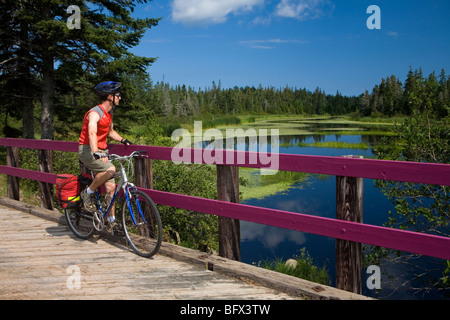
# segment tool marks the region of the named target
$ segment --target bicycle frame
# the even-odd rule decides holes
[[[120,171],[113,176],[117,177],[120,176],[121,178],[119,182],[116,186],[116,189],[109,205],[106,209],[106,211],[104,211],[101,204],[100,195],[97,189],[95,192],[98,203],[99,209],[104,219],[110,213],[111,209],[115,203],[116,199],[119,194],[121,190],[123,190],[132,219],[134,224],[137,225],[136,218],[135,220],[135,215],[131,206],[130,199],[130,194],[131,196],[130,190],[136,190],[136,186],[129,181],[124,167],[122,161],[119,161],[120,165]],[[145,223],[146,223],[145,219],[143,215],[141,207],[138,198],[136,201],[139,213]]]
[[[109,222],[106,217],[110,215],[119,195],[125,199],[122,208],[122,230],[126,240],[134,252],[143,257],[150,257],[157,253],[161,246],[163,235],[163,231],[162,222],[159,211],[154,202],[146,193],[139,189],[132,183],[128,179],[127,173],[132,167],[132,157],[140,157],[147,152],[145,151],[134,151],[128,156],[123,156],[112,154],[107,157],[111,161],[119,161],[120,165],[120,169],[114,174],[114,178],[121,178],[117,185],[114,183],[115,188],[111,195],[111,201],[104,209],[102,206],[99,189],[95,190],[95,197],[97,202],[95,211],[87,210],[84,203],[80,201],[77,207],[65,210],[65,216],[70,228],[76,236],[82,239],[88,239],[93,235],[96,230],[100,232],[106,227],[114,235],[114,229],[112,224],[104,224]],[[83,188],[86,187],[87,181],[82,181]],[[91,177],[95,179],[95,174],[91,170]],[[124,192],[123,196],[119,193]],[[128,161],[127,165],[124,161]]]

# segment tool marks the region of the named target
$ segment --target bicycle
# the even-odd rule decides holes
[[[120,192],[123,191],[125,200],[122,205],[121,211],[123,232],[127,241],[135,253],[144,257],[150,257],[158,252],[162,241],[163,231],[161,219],[159,211],[151,198],[129,181],[124,165],[125,161],[131,162],[134,157],[141,157],[147,151],[135,151],[128,156],[121,156],[113,154],[108,156],[110,161],[118,161],[120,165],[120,171],[115,174],[114,178],[121,177],[110,203],[106,207],[106,211],[102,206],[99,191],[95,191],[97,202],[97,210],[90,212],[86,211],[81,199],[75,208],[65,209],[65,217],[72,232],[78,237],[82,239],[88,239],[93,235],[95,231],[102,231],[105,227],[105,219],[108,215],[112,207],[119,197]],[[82,188],[88,186],[90,182],[82,181]],[[95,177],[91,171],[92,179]]]

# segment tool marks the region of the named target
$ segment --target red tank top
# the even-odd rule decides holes
[[[79,145],[89,145],[89,141],[88,126],[89,123],[88,114],[93,111],[97,112],[101,117],[97,125],[97,131],[98,149],[107,149],[107,138],[112,121],[112,114],[106,112],[104,108],[100,104],[88,111],[84,117],[84,120],[79,140]]]

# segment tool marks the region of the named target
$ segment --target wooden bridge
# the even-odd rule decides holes
[[[0,274],[0,299],[202,299],[227,298],[238,299],[242,298],[291,299],[288,295],[263,287],[238,281],[190,264],[161,255],[148,259],[138,257],[125,247],[102,238],[96,238],[90,241],[78,241],[64,224],[1,207],[0,212],[3,221],[0,227],[1,251]]]
[[[34,207],[18,201],[0,197],[0,295],[0,300],[19,299],[71,299],[96,300],[109,299],[184,300],[256,300],[367,299],[362,296],[280,274],[238,262],[165,243],[158,254],[150,259],[139,257],[123,244],[123,238],[104,233],[88,241],[82,241],[74,236],[66,224],[64,216],[57,212],[46,209]]]
[[[331,175],[336,176],[337,182],[336,198],[337,202],[336,219],[325,218],[311,215],[263,208],[239,204],[238,175],[238,167],[266,168],[268,163],[263,163],[253,152],[223,151],[221,157],[215,157],[216,160],[225,159],[231,162],[225,163],[221,162],[211,163],[203,158],[201,149],[191,149],[179,150],[175,148],[144,146],[126,146],[114,144],[108,146],[111,153],[128,154],[134,150],[147,150],[150,159],[141,161],[136,164],[136,184],[140,189],[149,194],[157,204],[175,207],[219,216],[220,257],[194,252],[165,243],[161,251],[161,255],[177,258],[198,266],[205,272],[207,266],[220,273],[261,284],[290,296],[286,296],[270,292],[278,297],[333,298],[353,299],[361,296],[323,286],[319,286],[301,280],[267,271],[231,260],[239,260],[239,220],[243,220],[263,224],[330,237],[337,239],[336,243],[336,280],[338,288],[357,293],[361,293],[361,243],[450,260],[450,238],[435,235],[362,224],[362,190],[363,178],[450,186],[450,165],[351,158],[325,157],[279,154],[278,170]],[[7,166],[0,166],[0,173],[8,175],[8,198],[19,200],[18,177],[39,181],[41,196],[41,206],[52,211],[53,207],[53,185],[57,176],[51,170],[50,151],[54,150],[70,152],[77,152],[77,143],[73,142],[0,138],[0,146],[7,146]],[[173,152],[181,151],[199,155],[192,158],[193,163],[217,164],[218,200],[207,199],[165,192],[152,189],[152,178],[151,159],[171,161]],[[39,149],[39,172],[19,168],[18,155],[18,148]],[[7,257],[3,253],[5,249],[0,246],[0,258]],[[29,211],[41,214],[37,208]]]

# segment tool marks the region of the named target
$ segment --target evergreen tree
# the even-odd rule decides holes
[[[7,117],[10,115],[18,119],[23,118],[23,129],[22,134],[23,138],[34,138],[34,128],[33,107],[37,94],[38,89],[36,76],[34,70],[33,58],[31,49],[33,45],[32,39],[28,38],[28,34],[31,27],[31,17],[23,16],[19,17],[15,15],[15,9],[24,5],[19,1],[4,1],[0,15],[0,98],[1,102],[0,107],[5,113],[5,130],[4,135],[12,137],[17,137],[20,133],[11,131],[7,124]]]
[[[2,32],[2,45],[0,54],[2,58],[2,76],[7,79],[12,79],[15,67],[19,62],[24,70],[31,70],[23,77],[32,81],[34,76],[39,82],[38,97],[41,103],[41,139],[54,139],[54,118],[57,94],[76,91],[75,86],[83,83],[90,88],[97,81],[106,79],[117,80],[126,72],[144,73],[147,66],[154,62],[154,58],[141,57],[131,54],[128,50],[137,45],[146,30],[158,24],[159,19],[136,19],[131,16],[136,3],[147,3],[147,0],[95,0],[91,1],[73,0],[70,4],[80,8],[80,29],[72,29],[68,27],[67,20],[71,14],[67,13],[68,3],[61,0],[22,0],[16,1],[6,0],[4,5],[8,13],[3,15],[2,24],[8,32]]]
[[[360,114],[363,116],[369,116],[372,114],[371,103],[371,96],[367,90],[366,90],[364,94],[360,97],[359,102],[359,106]]]
[[[450,113],[450,77],[447,77],[444,69],[442,69],[439,80],[439,84],[437,101],[436,108],[437,115],[440,117],[444,117],[449,115]]]

